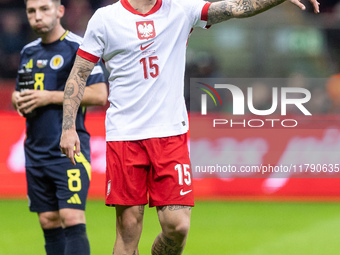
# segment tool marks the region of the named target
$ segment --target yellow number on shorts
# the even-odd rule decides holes
[[[76,192],[81,190],[81,181],[79,177],[80,177],[80,170],[78,169],[69,169],[71,170],[67,170],[67,176],[69,177],[68,182],[69,190],[73,192]]]
[[[42,73],[36,73],[35,76],[35,80],[34,89],[37,90],[44,90],[44,85],[43,80],[44,82],[44,75],[46,74]]]

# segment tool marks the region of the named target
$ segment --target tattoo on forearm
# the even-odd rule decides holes
[[[211,4],[208,11],[208,25],[215,24],[229,19],[234,17],[241,18],[253,16],[269,9],[285,1],[286,0],[223,0],[225,1],[216,2]]]
[[[93,68],[94,64],[84,59],[77,56],[74,66],[67,81],[64,94],[63,111],[64,111],[63,116],[63,124],[62,128],[65,130],[69,129],[73,127],[79,106],[83,97],[87,78],[90,74]]]
[[[250,0],[243,0],[240,5],[237,9],[238,14],[239,13],[243,13],[246,14],[251,13],[254,9],[252,5]]]
[[[72,127],[74,122],[73,121],[74,117],[69,115],[64,115],[63,120],[63,124],[62,129],[66,130],[71,128]]]
[[[152,247],[152,255],[164,255],[162,254],[171,255],[176,255],[181,254],[181,253],[183,249],[182,245],[176,244],[177,243],[173,240],[167,237],[161,233],[161,234],[158,235]]]
[[[169,206],[164,206],[160,207],[161,212],[162,211],[164,211],[168,208],[171,211],[173,211],[182,209],[189,208],[189,210],[191,210],[191,206],[181,205],[167,205]]]
[[[74,91],[74,87],[69,86],[65,88],[65,93],[64,91],[65,97],[69,98],[72,94],[73,96]]]

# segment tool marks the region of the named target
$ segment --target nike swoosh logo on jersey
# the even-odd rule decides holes
[[[183,196],[191,192],[193,190],[189,190],[184,192],[183,189],[181,189],[180,194],[182,196]]]
[[[145,46],[141,45],[140,48],[142,51],[146,49],[154,43],[154,41]]]

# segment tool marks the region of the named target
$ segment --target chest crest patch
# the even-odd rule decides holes
[[[55,57],[54,55],[50,61],[50,67],[54,70],[56,70],[62,67],[64,63],[64,58],[60,55],[55,55]]]
[[[146,40],[155,37],[156,33],[153,21],[143,21],[139,22],[136,22],[137,34],[139,39],[144,40],[144,39]]]

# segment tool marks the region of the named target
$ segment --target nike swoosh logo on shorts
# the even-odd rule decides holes
[[[191,192],[193,190],[189,190],[184,192],[183,189],[181,189],[180,194],[182,196],[183,196]]]
[[[146,49],[154,43],[154,41],[152,42],[147,45],[143,47],[143,45],[140,46],[140,48],[142,51]]]

